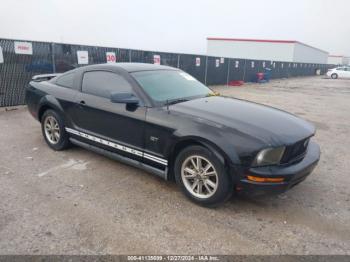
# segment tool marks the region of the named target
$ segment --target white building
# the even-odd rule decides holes
[[[313,63],[326,64],[328,59],[328,52],[322,50],[297,41],[279,40],[268,40],[248,39],[226,38],[215,38],[209,37],[207,40],[207,55],[212,56],[236,58],[258,60],[279,61],[305,63]]]
[[[329,55],[328,58],[328,64],[339,65],[349,65],[350,63],[350,58],[348,57],[347,57],[340,55]]]

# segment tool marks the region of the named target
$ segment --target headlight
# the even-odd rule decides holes
[[[269,148],[261,150],[256,156],[254,161],[253,162],[253,166],[261,166],[268,165],[279,164],[282,157],[284,153],[285,149],[285,147],[280,147],[276,148]]]

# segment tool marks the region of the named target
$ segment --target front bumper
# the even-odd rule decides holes
[[[298,184],[304,180],[313,171],[317,164],[320,158],[320,147],[314,142],[310,141],[307,152],[303,160],[297,163],[290,165],[259,167],[250,168],[244,171],[242,175],[237,184],[236,188],[238,192],[247,193],[250,195],[275,194],[279,194],[284,192]],[[265,178],[284,178],[283,182],[274,183],[258,182],[251,181],[247,179],[247,175]]]

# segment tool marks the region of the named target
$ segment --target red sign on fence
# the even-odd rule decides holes
[[[31,55],[33,54],[32,43],[28,42],[16,42],[18,41],[14,42],[15,53],[18,54],[24,54]]]
[[[77,56],[78,64],[89,64],[88,59],[88,51],[77,51]]]
[[[199,67],[200,65],[200,61],[201,63],[200,58],[201,57],[197,57],[196,60],[196,66]]]
[[[109,63],[115,63],[116,61],[116,56],[115,52],[106,52],[106,62]]]
[[[0,45],[0,63],[3,63],[4,62],[2,49]]]
[[[160,65],[161,61],[160,58],[161,60],[160,55],[154,55],[153,59],[153,63],[159,65]]]

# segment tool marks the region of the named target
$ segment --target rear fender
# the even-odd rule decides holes
[[[64,117],[64,111],[58,100],[53,96],[51,95],[46,95],[40,99],[38,109],[38,120],[41,121],[41,118],[44,112],[48,109],[53,109],[63,117]]]

